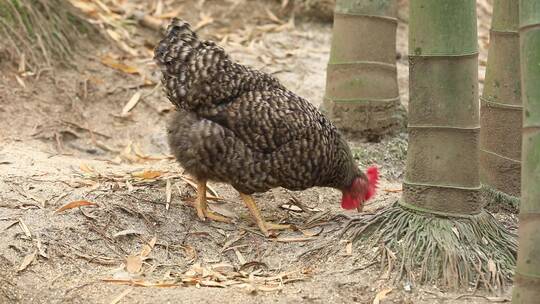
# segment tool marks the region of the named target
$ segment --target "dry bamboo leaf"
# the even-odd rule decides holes
[[[352,256],[352,242],[348,242],[348,244],[346,246],[346,251],[347,255]]]
[[[116,304],[120,302],[123,298],[133,290],[132,288],[128,288],[122,292],[111,301],[110,304]]]
[[[140,74],[138,68],[134,66],[130,66],[116,61],[116,60],[109,56],[105,56],[101,58],[101,63],[112,68],[123,72],[129,74]]]
[[[48,256],[46,252],[44,246],[43,248],[42,243],[40,239],[38,237],[37,242],[37,247],[39,255],[47,259],[48,259]]]
[[[20,217],[18,220],[18,222],[19,226],[26,236],[26,237],[31,238],[32,236],[32,235],[28,227]]]
[[[289,1],[290,0],[282,0],[281,5],[281,10],[282,10],[288,5]]]
[[[133,273],[137,273],[141,270],[142,266],[143,259],[141,256],[137,256],[131,255],[126,257],[126,270],[130,273],[135,274]]]
[[[166,191],[165,189],[166,195],[166,210],[169,210],[171,199],[172,201],[172,188],[170,179],[166,179]]]
[[[25,63],[26,63],[25,57],[25,53],[22,53],[20,57],[18,68],[18,73],[22,74],[23,73],[26,71],[26,67]]]
[[[126,279],[122,279],[106,278],[107,279],[102,279],[102,281],[110,283],[125,285],[130,285],[140,287],[170,287],[179,286],[179,284],[174,281],[172,282],[153,282],[141,280]]]
[[[132,229],[127,229],[118,232],[114,234],[113,233],[113,238],[116,238],[121,236],[132,235],[132,234],[137,235],[142,235],[143,233],[143,232]]]
[[[260,291],[269,292],[277,291],[283,289],[283,286],[281,285],[277,285],[273,287],[269,286],[257,286],[256,289]]]
[[[275,29],[275,32],[280,32],[284,30],[291,30],[295,28],[294,15],[292,15],[288,22],[281,25]]]
[[[154,247],[157,240],[157,237],[153,237],[148,244],[145,244],[142,249],[140,255],[142,257],[147,257],[150,253],[153,248]]]
[[[403,191],[403,189],[383,189],[383,191],[390,193],[398,193]]]
[[[266,13],[268,17],[270,20],[283,25],[284,21],[280,20],[274,13],[267,8],[265,8]]]
[[[162,0],[158,0],[156,4],[156,5],[153,15],[161,15],[163,13],[163,9],[164,7],[163,2]]]
[[[201,20],[193,27],[193,31],[196,31],[214,22],[214,20],[211,16],[210,14],[207,14],[203,12],[200,13],[200,18]]]
[[[93,0],[94,3],[105,12],[110,15],[111,13],[112,15],[112,11],[109,8],[109,7],[99,0]]]
[[[73,0],[69,0],[69,1],[72,5],[80,10],[85,14],[88,15],[93,16],[97,13],[97,9],[93,4],[89,3],[86,1]]]
[[[197,251],[190,245],[185,245],[181,247],[184,251],[186,259],[191,262],[195,261],[197,258]]]
[[[93,173],[96,171],[93,168],[88,165],[87,165],[83,163],[79,166],[81,170],[82,171],[88,173]]]
[[[29,254],[24,257],[21,263],[17,269],[17,272],[23,271],[25,269],[35,260],[37,254],[37,250],[34,250],[33,252]]]
[[[217,282],[209,280],[202,280],[198,283],[202,286],[213,287],[218,287],[225,288],[226,286],[224,284]]]
[[[290,242],[301,242],[312,241],[318,239],[315,237],[285,237],[281,238],[278,238],[274,239],[275,241],[280,242],[285,242],[283,243]]]
[[[164,172],[159,171],[147,170],[143,170],[145,171],[135,172],[131,174],[134,177],[145,179],[154,179],[162,175],[163,175]]]
[[[377,293],[372,303],[375,304],[380,304],[380,301],[386,298],[386,295],[392,291],[394,289],[390,288],[386,288]]]
[[[324,231],[324,227],[320,226],[318,231],[310,231],[315,229],[309,228],[311,229],[299,229],[302,234],[307,237],[314,237],[319,235]],[[315,228],[314,226],[313,228]],[[294,229],[294,226],[293,227]]]
[[[230,273],[235,271],[235,269],[233,265],[225,263],[219,263],[211,266],[211,269],[222,274],[225,274]]]
[[[221,206],[214,204],[208,204],[208,206],[210,209],[212,211],[230,219],[234,219],[237,218],[237,215],[229,209],[223,206]]]
[[[246,264],[246,262],[247,262],[245,258],[240,251],[236,248],[234,248],[235,255],[236,255],[238,260],[241,265]]]
[[[141,97],[142,93],[141,91],[137,91],[130,99],[125,105],[122,110],[121,115],[122,116],[124,117],[128,115],[131,110],[136,106],[139,101]]]
[[[83,200],[78,200],[80,201],[74,201],[67,204],[56,210],[55,213],[59,213],[69,209],[71,209],[84,206],[97,206],[97,204],[95,203]]]
[[[17,75],[15,75],[16,80],[21,87],[26,88],[26,84],[24,82],[22,78],[21,78]]]

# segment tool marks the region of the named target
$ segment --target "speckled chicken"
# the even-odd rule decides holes
[[[197,198],[195,205],[199,218],[203,220],[207,218],[227,222],[229,219],[213,213],[207,208],[206,195],[206,181],[211,180],[228,183],[238,190],[261,231],[268,236],[268,230],[288,227],[265,222],[250,194],[257,192],[263,192],[276,187],[282,187],[292,190],[301,190],[316,186],[337,188],[343,192],[342,207],[346,209],[361,208],[362,203],[374,194],[377,178],[377,168],[371,167],[365,175],[355,164],[349,147],[332,123],[309,102],[288,90],[274,77],[232,61],[222,48],[210,41],[200,40],[187,23],[175,18],[167,29],[166,37],[160,42],[155,51],[155,59],[162,72],[162,82],[168,98],[178,108],[168,125],[168,136],[170,148],[179,162],[197,181]]]

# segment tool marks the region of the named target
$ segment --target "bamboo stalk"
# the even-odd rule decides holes
[[[540,31],[540,0],[520,0],[520,31],[522,96],[524,113],[523,118],[522,183],[522,200],[520,208],[519,247],[513,299],[513,303],[537,303],[540,298],[540,172]]]
[[[490,45],[488,58],[484,91],[481,100],[480,162],[480,175],[482,183],[496,191],[500,191],[518,198],[520,194],[521,172],[521,137],[522,115],[520,79],[519,34],[519,2],[514,0],[495,0],[494,5],[494,11],[490,37]]]
[[[479,109],[478,102],[478,57],[475,0],[436,1],[430,0],[411,0],[410,5],[409,59],[410,63],[409,142],[403,200],[405,204],[433,212],[457,215],[462,214],[466,215],[477,214],[482,210],[478,166]]]
[[[369,1],[337,0],[335,10],[332,43],[327,72],[327,80],[325,101],[322,108],[332,119],[338,128],[348,134],[376,139],[381,136],[392,132],[400,126],[402,118],[399,114],[400,103],[395,60],[397,16],[397,0],[387,0]]]

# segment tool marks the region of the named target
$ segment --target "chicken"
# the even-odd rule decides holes
[[[177,108],[168,125],[168,139],[171,150],[180,164],[197,182],[197,198],[195,202],[198,217],[202,220],[209,219],[226,222],[230,220],[208,210],[206,199],[206,181],[211,180],[230,184],[239,192],[260,230],[268,236],[269,230],[289,227],[270,223],[264,221],[251,195],[278,187],[294,190],[301,190],[316,186],[336,188],[342,191],[341,206],[345,209],[360,209],[363,203],[374,195],[378,176],[377,167],[370,167],[365,175],[355,164],[348,144],[329,120],[308,101],[288,90],[274,77],[232,61],[222,48],[210,41],[200,40],[187,23],[175,18],[167,29],[166,36],[155,49],[155,60],[162,72],[162,83],[168,98]]]

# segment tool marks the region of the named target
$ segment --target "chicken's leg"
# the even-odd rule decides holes
[[[255,221],[257,225],[261,231],[265,236],[269,236],[268,230],[290,229],[292,225],[277,224],[266,222],[263,219],[257,206],[255,202],[251,196],[243,193],[239,193],[242,199],[246,205]]]
[[[206,180],[197,180],[197,197],[195,202],[195,206],[199,219],[203,221],[207,218],[212,220],[229,223],[232,221],[230,219],[217,214],[209,210],[208,210],[206,194]]]

